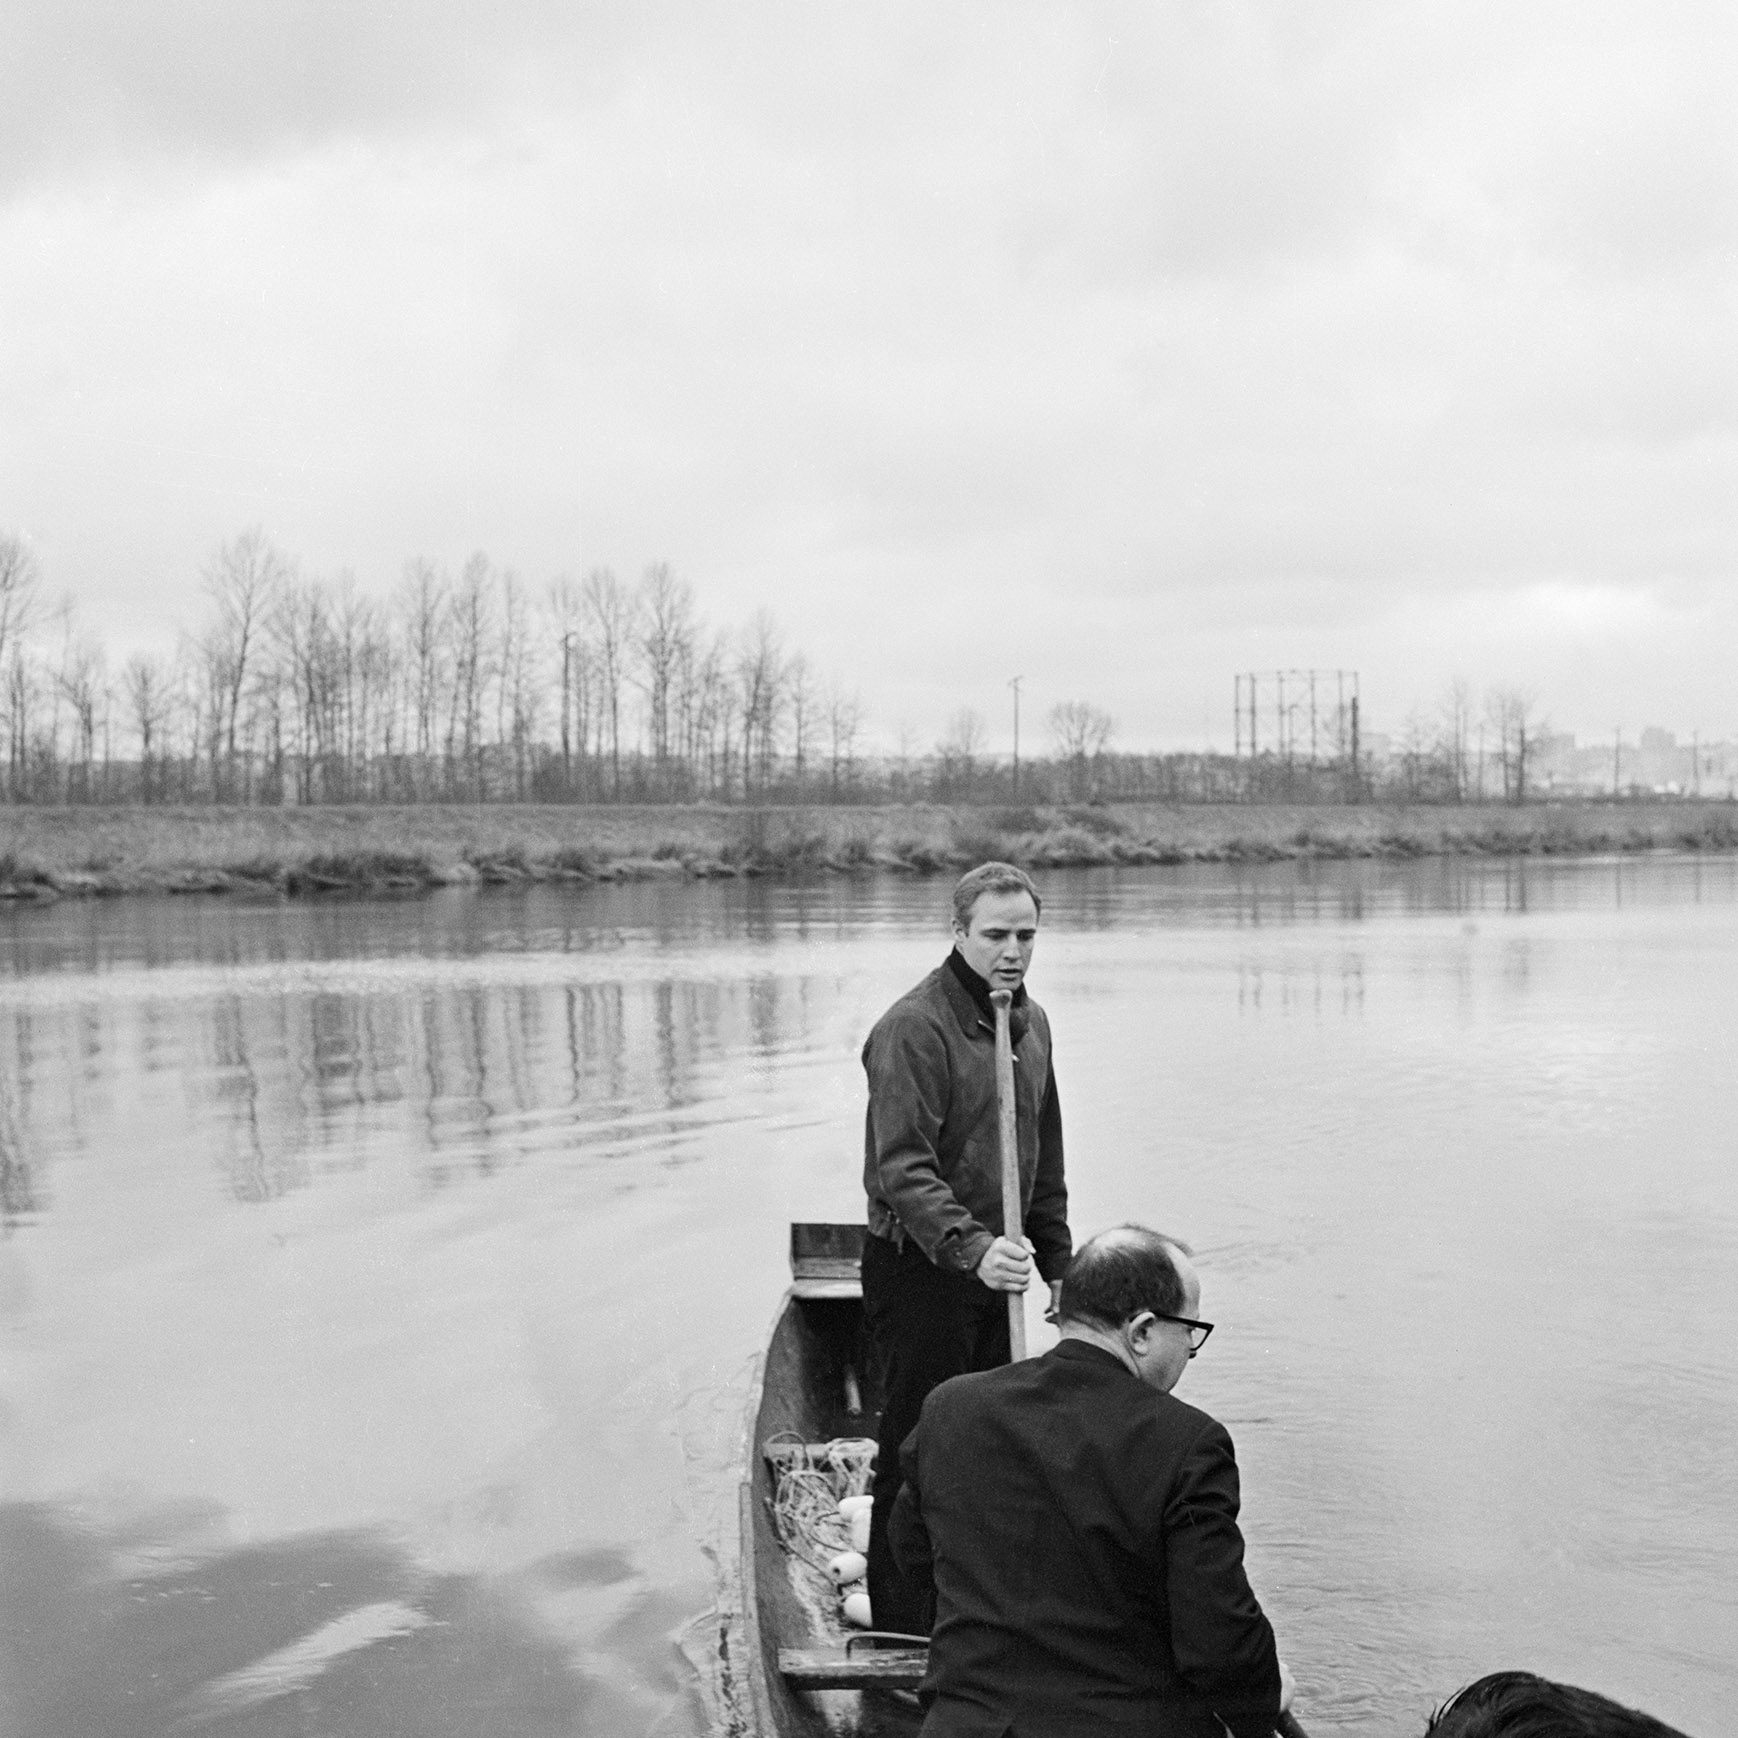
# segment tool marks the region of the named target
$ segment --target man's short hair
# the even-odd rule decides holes
[[[1166,1235],[1138,1225],[1126,1224],[1092,1237],[1073,1257],[1064,1275],[1058,1309],[1058,1318],[1114,1330],[1144,1310],[1164,1315],[1179,1315],[1185,1300],[1184,1284],[1171,1251],[1189,1255],[1188,1246]]]
[[[1527,1672],[1506,1671],[1490,1674],[1466,1686],[1435,1712],[1427,1729],[1427,1738],[1685,1738],[1684,1734],[1648,1715],[1631,1709],[1595,1692],[1547,1680]]]
[[[1042,901],[1028,873],[1014,865],[999,861],[988,861],[970,870],[959,879],[954,888],[952,899],[954,922],[963,930],[969,930],[972,915],[978,900],[987,893],[1026,893],[1032,898],[1037,912],[1041,915]]]

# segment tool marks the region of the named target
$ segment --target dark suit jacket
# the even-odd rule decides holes
[[[923,1695],[932,1698],[925,1735],[1014,1733],[1020,1738],[1135,1731],[1178,1738],[1224,1738],[1215,1714],[1240,1738],[1266,1738],[1277,1720],[1280,1688],[1274,1634],[1244,1576],[1237,1469],[1229,1434],[1208,1415],[1144,1384],[1108,1351],[1067,1338],[1040,1358],[949,1380],[933,1391],[901,1453],[906,1479],[890,1524],[894,1557],[915,1585],[933,1585],[937,1613]]]

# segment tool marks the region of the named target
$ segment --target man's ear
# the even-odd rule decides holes
[[[1124,1332],[1128,1335],[1131,1348],[1138,1352],[1145,1350],[1152,1330],[1156,1323],[1157,1317],[1149,1310],[1141,1310],[1125,1322]]]

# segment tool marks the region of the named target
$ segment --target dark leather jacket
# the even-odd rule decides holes
[[[946,962],[887,1010],[872,1030],[862,1052],[869,1085],[864,1174],[870,1233],[900,1241],[910,1236],[932,1262],[948,1271],[972,1273],[995,1236],[1003,1232],[993,1021]],[[1038,1271],[1047,1282],[1061,1277],[1072,1251],[1066,1211],[1061,1114],[1051,1059],[1050,1027],[1043,1009],[1027,996],[1013,1023],[1018,1143],[1025,1233],[1034,1246]]]

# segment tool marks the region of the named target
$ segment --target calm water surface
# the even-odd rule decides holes
[[[789,1219],[859,1216],[860,1041],[877,1012],[943,954],[943,885],[892,882],[448,894],[408,904],[89,903],[0,915],[0,1729],[10,1738],[97,1738],[108,1733],[725,1734],[737,1719],[726,1666],[741,1407],[780,1292]],[[1054,874],[1032,987],[1054,1016],[1077,1229],[1138,1217],[1193,1241],[1217,1333],[1181,1391],[1228,1421],[1240,1449],[1252,1567],[1315,1732],[1417,1734],[1433,1701],[1482,1671],[1519,1665],[1596,1686],[1706,1736],[1731,1729],[1738,1681],[1738,1211],[1732,1086],[1738,970],[1738,863],[1660,859],[1563,864],[1442,863]]]

